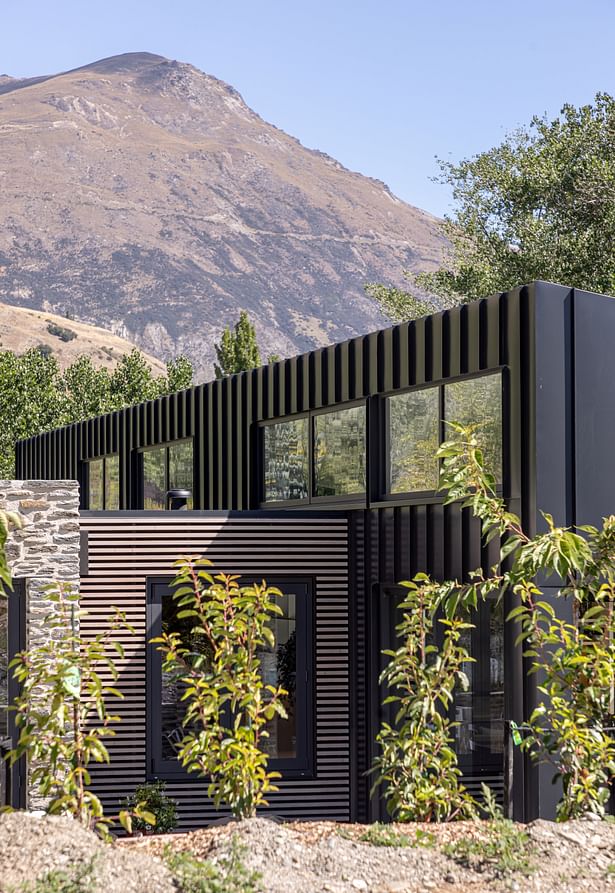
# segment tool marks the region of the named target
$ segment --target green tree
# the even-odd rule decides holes
[[[269,623],[283,612],[276,600],[282,593],[264,582],[241,587],[236,575],[219,574],[214,577],[206,570],[212,563],[204,558],[180,560],[174,596],[180,609],[178,619],[187,618],[192,627],[188,639],[177,632],[164,632],[161,637],[154,639],[163,655],[163,670],[174,676],[183,687],[187,708],[183,723],[186,731],[178,750],[178,758],[187,770],[209,777],[208,793],[217,808],[224,802],[239,819],[253,817],[259,805],[267,805],[266,793],[277,789],[273,783],[280,773],[268,771],[268,755],[263,746],[268,736],[267,725],[277,715],[287,718],[283,702],[287,692],[282,687],[265,684],[261,670],[261,654],[276,645]]]
[[[485,540],[500,539],[500,563],[486,576],[478,569],[467,583],[432,584],[428,579],[421,585],[439,589],[441,600],[463,606],[507,590],[515,594],[517,602],[506,621],[517,624],[530,672],[538,676],[538,704],[527,722],[522,746],[538,761],[549,762],[562,783],[563,794],[556,812],[560,821],[588,813],[604,815],[615,773],[615,742],[609,730],[613,724],[613,694],[615,683],[615,515],[604,519],[602,528],[588,527],[572,530],[557,526],[550,515],[545,513],[546,531],[530,538],[524,531],[519,517],[508,510],[505,500],[496,495],[496,478],[487,468],[476,427],[451,424],[452,438],[437,451],[443,465],[440,488],[446,492],[446,503],[458,501],[480,519]],[[555,602],[547,601],[536,580],[550,578],[561,580]],[[571,605],[571,611],[558,612],[558,603]],[[564,620],[559,614],[572,614],[572,621]]]
[[[81,356],[62,373],[53,355],[46,355],[36,348],[19,355],[7,350],[0,352],[0,477],[10,478],[14,477],[14,445],[17,440],[33,436],[55,427],[82,420],[136,403],[189,387],[192,383],[192,366],[184,356],[167,363],[167,375],[155,376],[141,353],[136,349],[121,358],[113,371],[96,368],[89,357]]]
[[[218,378],[261,366],[261,359],[254,325],[252,324],[246,311],[242,309],[238,320],[233,329],[228,326],[224,329],[220,342],[215,344],[215,348],[217,359],[215,366],[215,373]]]
[[[90,781],[89,766],[93,763],[109,762],[109,755],[103,739],[115,735],[113,727],[121,718],[109,713],[108,698],[122,699],[123,695],[113,686],[120,675],[112,654],[124,659],[124,648],[112,635],[117,631],[134,633],[118,609],[104,630],[88,641],[80,635],[79,622],[83,614],[78,607],[79,596],[66,582],[51,585],[45,595],[51,610],[44,620],[50,637],[48,642],[17,654],[10,665],[21,689],[14,705],[16,726],[19,732],[17,743],[8,755],[11,766],[24,756],[28,759],[31,782],[47,800],[47,812],[52,815],[70,814],[87,829],[96,829],[106,837],[113,818],[105,816],[101,800],[89,790]],[[137,804],[132,812],[152,825],[155,821],[152,815]],[[117,817],[124,828],[131,830],[131,812],[123,809]]]
[[[457,164],[440,160],[441,182],[451,185],[456,209],[441,225],[451,247],[445,265],[434,273],[406,274],[410,284],[409,292],[378,286],[367,286],[393,318],[414,318],[417,314],[416,291],[436,295],[438,307],[475,299],[540,278],[606,294],[615,294],[615,99],[606,93],[598,93],[593,103],[581,107],[565,104],[556,118],[534,117],[530,123],[507,136],[500,145]]]

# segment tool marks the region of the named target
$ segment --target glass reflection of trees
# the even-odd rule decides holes
[[[264,431],[264,501],[287,501],[307,498],[309,490],[309,421],[306,417],[265,426]]]
[[[446,385],[444,390],[445,412],[445,421],[467,425],[476,424],[480,426],[479,432],[484,454],[486,468],[493,474],[498,482],[502,482],[502,393],[501,374],[497,373],[476,378],[457,381]]]
[[[169,445],[146,450],[142,453],[143,471],[143,508],[150,510],[163,510],[167,508],[167,491],[172,488],[193,490],[193,446],[192,441],[179,441]],[[187,503],[187,509],[193,508],[193,500],[191,496]]]
[[[416,491],[435,490],[438,485],[438,465],[436,454],[439,444],[440,421],[439,388],[433,387],[398,395],[388,398],[389,468],[389,492],[393,494]]]
[[[177,747],[186,731],[183,723],[188,702],[182,701],[184,686],[176,674],[163,671],[162,678],[161,728],[162,736],[162,760],[171,760],[176,757]],[[211,655],[211,646],[205,636],[194,631],[194,617],[178,618],[179,608],[175,599],[170,595],[162,598],[162,633],[179,633],[182,644],[195,655]]]
[[[297,756],[296,737],[296,612],[295,594],[286,594],[277,600],[284,614],[275,618],[272,623],[275,645],[275,649],[263,648],[259,654],[264,682],[275,686],[281,683],[288,693],[283,702],[288,714],[287,720],[276,715],[267,725],[269,737],[263,740],[263,747],[272,758],[289,759]],[[162,760],[173,760],[176,756],[178,745],[187,729],[183,724],[187,703],[182,698],[184,687],[177,674],[162,672],[161,720]],[[204,636],[195,632],[193,618],[178,618],[178,604],[170,594],[162,598],[162,632],[167,633],[175,632],[179,634],[182,642],[194,655],[211,655],[211,645]]]
[[[338,496],[362,493],[366,490],[366,407],[362,405],[316,415],[314,419],[314,496]]]

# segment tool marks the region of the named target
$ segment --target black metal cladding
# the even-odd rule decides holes
[[[533,305],[535,286],[529,286],[269,365],[34,437],[17,445],[17,472],[20,477],[79,478],[80,463],[107,453],[120,453],[120,507],[138,509],[134,451],[180,438],[194,437],[195,475],[195,509],[254,509],[258,503],[255,422],[335,405],[421,384],[506,366],[508,377],[508,443],[505,450],[510,495],[517,499],[521,493],[521,389],[529,385],[530,339],[527,322]],[[378,492],[372,491],[365,508],[378,502]],[[372,455],[372,466],[379,458]]]
[[[194,443],[194,508],[209,510],[245,510],[259,507],[258,422],[368,398],[368,491],[363,501],[328,503],[326,508],[351,510],[353,584],[351,624],[355,751],[354,784],[355,814],[360,818],[377,817],[378,805],[370,805],[364,773],[372,761],[374,734],[379,722],[381,693],[377,684],[382,648],[390,645],[392,624],[379,589],[424,570],[438,578],[461,577],[478,566],[489,567],[496,559],[494,547],[484,550],[476,522],[457,505],[445,506],[438,496],[383,500],[376,484],[384,446],[378,403],[381,394],[490,370],[502,370],[504,382],[503,423],[503,493],[530,533],[541,527],[538,507],[554,513],[557,523],[574,524],[575,500],[580,500],[575,484],[575,404],[585,400],[582,418],[586,429],[593,417],[589,386],[576,380],[575,363],[582,371],[582,382],[591,382],[597,359],[591,351],[593,317],[615,323],[614,312],[602,297],[579,294],[576,307],[572,289],[540,282],[283,361],[32,438],[17,445],[17,474],[23,478],[79,478],[81,463],[105,453],[119,452],[121,508],[137,508],[136,450],[163,442],[192,436]],[[534,697],[517,649],[505,642],[507,669],[505,712],[507,717],[522,720]],[[534,771],[526,769],[525,797],[515,803],[515,815],[531,819],[541,810],[530,790]],[[583,354],[574,354],[575,318],[586,320],[582,336]],[[583,503],[584,522],[600,521],[591,508]],[[586,433],[582,444],[586,463],[592,445]]]

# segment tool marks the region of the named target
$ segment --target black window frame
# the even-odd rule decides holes
[[[369,402],[367,398],[363,398],[303,412],[261,421],[258,425],[258,445],[257,456],[259,475],[258,503],[261,508],[276,508],[318,506],[336,504],[342,504],[346,507],[365,506],[369,490],[369,463],[370,419]],[[315,472],[315,420],[318,416],[340,412],[363,406],[365,415],[365,487],[362,491],[350,494],[322,496],[314,496]],[[308,496],[302,499],[273,501],[265,499],[265,463],[264,428],[303,418],[308,419]]]
[[[194,509],[195,454],[194,447],[194,437],[190,436],[157,444],[152,444],[137,450],[137,502],[138,510],[144,510],[144,454],[156,450],[165,450],[165,456],[164,464],[165,472],[165,485],[164,489],[166,504],[165,509],[147,509],[153,511],[163,511],[168,510],[168,499],[166,496],[170,488],[169,484],[170,474],[170,456],[169,449],[174,446],[181,443],[192,443],[192,485],[191,490]]]
[[[443,497],[437,489],[410,491],[391,493],[388,488],[390,472],[390,447],[389,398],[417,391],[435,388],[439,388],[439,446],[447,439],[447,424],[445,416],[445,390],[448,385],[496,375],[500,375],[500,389],[502,422],[501,429],[501,447],[502,479],[496,483],[496,492],[499,496],[504,493],[508,479],[508,458],[505,446],[508,442],[508,370],[506,366],[501,365],[471,373],[462,374],[431,382],[425,382],[405,388],[391,390],[378,395],[377,419],[381,434],[377,444],[376,453],[371,455],[372,463],[375,461],[378,470],[377,489],[371,504],[420,503],[441,501]],[[377,450],[382,449],[381,461],[378,461]]]
[[[315,624],[316,582],[314,577],[303,575],[273,575],[266,575],[267,583],[287,592],[291,586],[305,587],[304,597],[296,597],[297,663],[297,735],[297,757],[286,759],[270,758],[268,764],[271,770],[280,772],[283,779],[312,779],[316,777],[316,713],[315,709],[316,673]],[[146,768],[148,780],[159,779],[171,781],[186,780],[203,780],[197,773],[188,773],[177,760],[162,760],[161,702],[162,694],[162,656],[150,639],[161,635],[162,603],[162,588],[168,590],[163,597],[172,597],[171,588],[173,576],[151,576],[146,578],[146,618],[147,640],[146,669]],[[262,580],[262,576],[242,575],[240,583],[245,586]],[[301,677],[306,681],[304,686],[298,685]],[[305,634],[298,636],[302,624]]]
[[[86,503],[85,508],[90,511],[90,465],[94,462],[102,461],[102,480],[103,508],[94,510],[95,511],[116,511],[120,509],[121,505],[121,483],[120,479],[121,473],[121,467],[120,454],[117,452],[91,457],[83,462],[82,485],[85,496],[83,500]],[[119,494],[118,505],[112,509],[107,508],[106,467],[106,459],[117,458],[118,462],[118,474]]]

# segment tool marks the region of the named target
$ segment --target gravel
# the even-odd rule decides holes
[[[529,837],[526,856],[534,868],[529,875],[501,873],[492,862],[473,858],[471,868],[442,853],[442,847],[459,839],[486,840],[490,831],[487,822],[461,822],[444,825],[401,825],[392,827],[414,840],[417,831],[433,833],[431,845],[396,847],[375,846],[358,840],[367,828],[359,825],[338,825],[329,822],[279,824],[260,818],[179,835],[154,836],[124,842],[122,846],[158,853],[170,842],[174,850],[187,850],[201,858],[218,860],[230,852],[232,835],[237,834],[245,847],[244,863],[262,874],[265,893],[422,893],[482,893],[486,891],[519,891],[523,893],[604,893],[615,888],[615,826],[608,822],[574,821],[563,824],[537,821],[525,827]]]
[[[177,893],[171,874],[159,860],[146,853],[134,852],[104,842],[95,834],[87,831],[72,819],[61,817],[38,817],[22,812],[0,815],[0,893],[15,893],[26,884],[32,884],[54,870],[73,875],[92,864],[92,875],[95,880],[95,889],[109,893]]]
[[[494,863],[478,854],[467,865],[443,853],[443,847],[460,840],[485,841],[490,835],[488,822],[460,822],[447,825],[390,825],[414,841],[419,830],[423,845],[384,847],[360,841],[366,826],[318,822],[279,824],[263,818],[220,825],[185,834],[144,836],[107,844],[68,818],[38,818],[21,812],[0,816],[0,893],[11,893],[55,870],[73,873],[93,864],[94,893],[179,893],[160,857],[166,846],[220,863],[231,851],[235,834],[243,845],[245,866],[261,873],[264,893],[477,893],[514,891],[532,893],[615,893],[615,824],[598,821],[572,821],[562,825],[540,820],[527,826],[526,856],[533,868],[530,874],[501,872]]]

